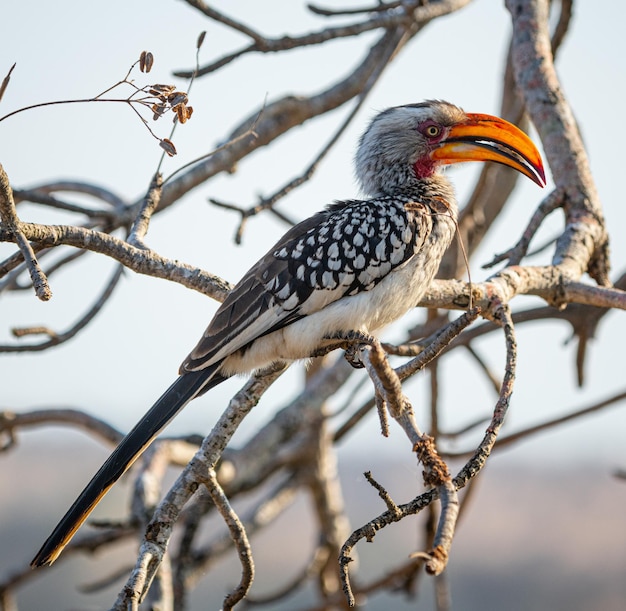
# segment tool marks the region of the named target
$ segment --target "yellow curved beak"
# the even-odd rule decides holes
[[[544,169],[540,153],[527,135],[514,125],[500,118],[485,114],[467,113],[467,120],[452,127],[447,136],[431,154],[432,158],[444,164],[472,161],[494,161],[508,166],[520,172],[542,187],[546,184]]]

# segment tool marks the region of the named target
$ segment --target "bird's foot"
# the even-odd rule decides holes
[[[345,352],[344,356],[349,364],[356,369],[365,367],[359,355],[359,346],[364,344],[371,345],[376,341],[374,337],[368,334],[358,331],[349,331],[347,332],[338,332],[325,337],[325,339],[334,340],[339,340],[340,346],[344,348]]]
[[[358,352],[358,345],[351,345],[345,349],[344,356],[346,360],[353,368],[357,369],[364,368],[364,364],[362,361]]]

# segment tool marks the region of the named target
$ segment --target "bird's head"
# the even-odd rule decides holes
[[[437,175],[441,167],[449,164],[470,161],[493,161],[504,164],[520,172],[541,186],[545,186],[545,174],[539,152],[527,135],[515,126],[505,120],[485,114],[467,113],[452,104],[442,101],[427,101],[422,103],[390,108],[378,114],[361,137],[355,160],[357,177],[364,191],[370,195],[391,194],[394,190],[407,187]]]

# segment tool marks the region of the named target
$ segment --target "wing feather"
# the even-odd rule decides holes
[[[419,206],[405,207],[413,198],[395,197],[372,200],[337,202],[325,210],[293,227],[243,277],[223,302],[197,345],[181,366],[181,372],[198,370],[211,365],[245,347],[257,338],[282,328],[307,315],[317,311],[336,300],[370,290],[391,271],[404,263],[420,249],[428,230],[424,215],[418,212]]]

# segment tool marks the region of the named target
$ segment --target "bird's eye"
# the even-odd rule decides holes
[[[441,128],[438,126],[434,124],[430,124],[425,127],[424,131],[424,135],[428,137],[429,138],[437,138],[441,133]]]

